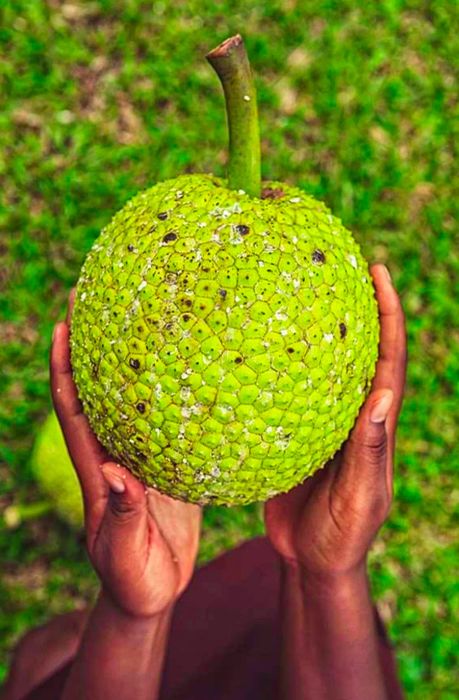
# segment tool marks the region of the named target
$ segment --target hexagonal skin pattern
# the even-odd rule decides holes
[[[329,460],[349,434],[374,375],[379,339],[378,312],[368,267],[351,235],[325,205],[296,188],[277,182],[266,182],[260,200],[226,188],[226,182],[211,175],[186,175],[161,183],[133,197],[102,232],[85,261],[78,284],[71,329],[71,355],[75,379],[84,410],[101,444],[145,483],[184,501],[235,505],[268,498],[292,488]]]

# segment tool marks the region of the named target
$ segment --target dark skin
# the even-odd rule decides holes
[[[389,700],[379,661],[377,637],[366,572],[366,558],[371,543],[387,516],[392,498],[393,457],[396,425],[403,394],[406,361],[404,320],[400,304],[385,267],[377,264],[372,269],[381,320],[380,359],[370,395],[361,410],[355,426],[343,448],[325,468],[293,490],[268,501],[265,506],[266,532],[283,563],[282,602],[282,658],[279,697],[285,700]],[[122,467],[114,463],[98,443],[83,415],[72,378],[68,347],[69,319],[55,328],[51,360],[52,391],[54,403],[84,494],[88,553],[101,581],[101,594],[86,624],[62,698],[150,699],[158,696],[171,616],[175,602],[192,577],[198,544],[201,514],[198,506],[178,502],[144,486]],[[14,692],[4,700],[15,700]]]

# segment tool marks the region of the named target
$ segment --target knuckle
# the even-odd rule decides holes
[[[115,516],[118,521],[127,522],[133,519],[137,516],[139,511],[137,507],[132,501],[124,499],[116,498],[110,498],[109,505],[111,513]]]
[[[387,450],[387,441],[385,433],[381,435],[372,437],[366,436],[359,438],[352,438],[354,450],[356,450],[359,454],[365,458],[375,462],[379,462],[385,458]]]

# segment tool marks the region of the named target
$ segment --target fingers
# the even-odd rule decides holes
[[[391,415],[396,418],[400,409],[404,389],[406,366],[406,342],[404,316],[398,295],[392,284],[387,268],[383,265],[374,265],[371,269],[379,308],[380,324],[380,342],[379,359],[376,374],[373,383],[373,388],[378,389],[385,387],[390,388],[394,394],[394,400]]]
[[[373,383],[373,389],[390,388],[394,395],[393,403],[386,422],[389,450],[389,454],[386,477],[389,489],[392,489],[393,467],[393,455],[395,443],[396,426],[403,398],[406,370],[406,338],[404,316],[400,301],[391,281],[387,268],[382,265],[375,265],[371,267],[380,314],[380,341],[379,358]]]
[[[100,469],[108,494],[108,502],[102,522],[100,532],[106,541],[110,543],[110,547],[113,552],[124,552],[128,546],[130,551],[140,552],[145,543],[145,535],[148,516],[147,501],[147,493],[145,488],[128,470],[113,462],[107,462],[102,465]]]
[[[96,500],[100,498],[104,491],[103,481],[100,472],[97,468],[101,463],[107,460],[107,454],[100,445],[91,430],[87,420],[83,413],[82,408],[72,376],[69,346],[69,330],[66,322],[58,323],[54,331],[50,362],[51,389],[54,406],[59,419],[68,450],[81,484],[87,512]]]
[[[69,335],[67,323],[62,322],[57,324],[54,330],[52,344],[50,361],[51,387],[53,401],[58,414],[65,422],[82,413],[82,409],[72,377],[72,371],[70,362],[69,343]]]
[[[392,495],[391,479],[388,479],[387,465],[391,458],[389,448],[386,422],[394,402],[394,393],[389,389],[379,389],[372,392],[363,407],[343,451],[342,466],[338,473],[333,488],[344,489],[351,493],[355,502],[361,501],[370,504],[377,502],[389,505]]]

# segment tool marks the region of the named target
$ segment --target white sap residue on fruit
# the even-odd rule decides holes
[[[239,214],[243,212],[238,202],[234,202],[232,206],[226,207],[222,207],[218,206],[209,212],[209,216],[225,219],[236,213]]]
[[[147,285],[147,284],[146,280],[142,280],[142,282],[138,285],[137,289],[138,291],[142,291]]]
[[[354,255],[350,255],[349,254],[348,259],[352,266],[356,269],[357,267],[357,261],[355,256]]]
[[[324,333],[323,337],[326,342],[330,343],[332,342],[334,337],[332,333]]]
[[[299,197],[293,197],[288,200],[292,203],[297,203],[301,202],[301,198]]]
[[[286,450],[289,444],[289,439],[285,438],[277,440],[274,443],[277,448],[281,450]]]
[[[162,395],[162,387],[160,383],[158,383],[155,385],[154,392],[155,398],[160,399]]]

